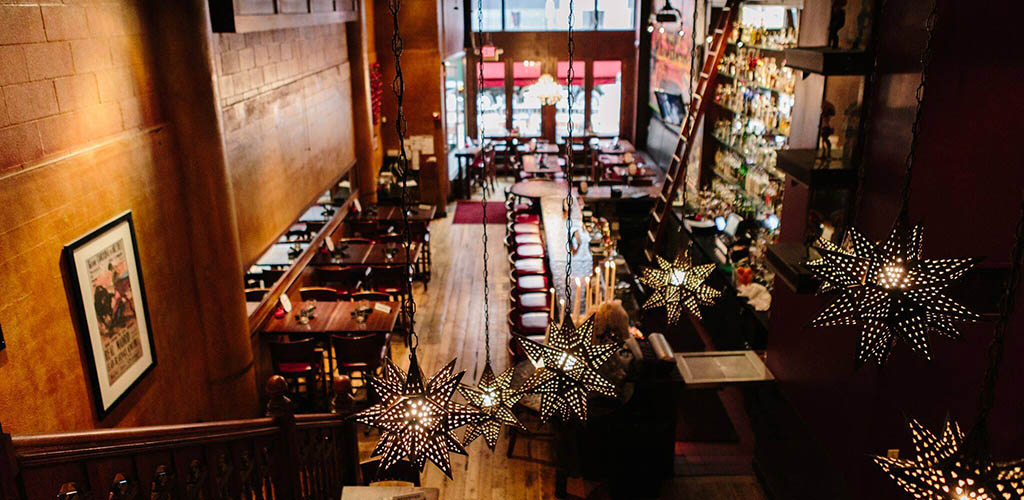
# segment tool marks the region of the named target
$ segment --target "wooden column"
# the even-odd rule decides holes
[[[162,104],[174,131],[176,145],[180,154],[184,197],[182,207],[190,217],[189,233],[181,236],[189,239],[193,255],[193,269],[198,285],[196,311],[202,330],[203,344],[193,346],[196,352],[190,359],[207,365],[210,415],[216,419],[248,417],[258,414],[258,394],[253,373],[253,350],[249,335],[244,295],[243,271],[233,192],[226,159],[220,110],[215,82],[210,18],[207,0],[179,0],[172,2],[154,2],[150,4],[149,21],[155,34],[154,52],[161,55],[159,84],[163,98]]]
[[[553,142],[556,140],[556,116],[557,110],[556,106],[552,104],[553,105],[542,105],[541,111],[542,113],[542,137],[547,140]]]
[[[376,188],[379,169],[376,152],[379,148],[378,139],[374,133],[372,119],[372,101],[369,78],[370,57],[367,13],[372,7],[367,8],[367,1],[359,1],[358,10],[360,14],[357,21],[346,23],[349,62],[351,73],[353,117],[353,124],[357,160],[354,180],[359,188],[361,202],[375,204],[377,192]]]

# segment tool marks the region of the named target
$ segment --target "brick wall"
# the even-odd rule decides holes
[[[335,24],[244,34],[220,34],[215,36],[215,62],[229,167],[236,196],[236,208],[243,261],[250,263],[323,191],[354,162],[351,86],[344,24]]]
[[[150,71],[138,13],[132,2],[97,2],[0,5],[0,136],[0,174],[18,169],[44,158],[67,152],[82,144],[92,142],[124,131],[156,124],[162,119],[154,90],[154,77]]]

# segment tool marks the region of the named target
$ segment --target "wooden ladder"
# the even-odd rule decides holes
[[[692,150],[694,136],[708,104],[708,93],[711,80],[717,75],[719,64],[724,54],[728,39],[735,25],[735,21],[738,15],[740,0],[728,0],[720,15],[695,89],[693,89],[691,101],[686,118],[681,127],[679,139],[670,163],[662,189],[652,208],[644,248],[645,257],[651,262],[664,243],[666,221],[671,216],[672,202],[685,182],[685,176],[687,160]]]

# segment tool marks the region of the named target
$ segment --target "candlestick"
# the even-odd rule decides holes
[[[581,281],[577,276],[575,279],[575,289],[573,299],[573,317],[574,322],[578,318],[580,311],[580,297]]]
[[[591,277],[587,276],[585,279],[585,304],[584,315],[592,311],[593,303],[593,290],[591,286]]]

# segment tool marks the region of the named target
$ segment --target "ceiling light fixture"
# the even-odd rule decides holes
[[[687,249],[671,263],[659,255],[655,255],[657,268],[642,267],[639,281],[654,290],[643,305],[643,309],[666,308],[667,319],[670,324],[677,324],[684,309],[701,319],[700,305],[710,305],[722,294],[704,283],[715,267],[714,263],[693,266],[689,252]]]

